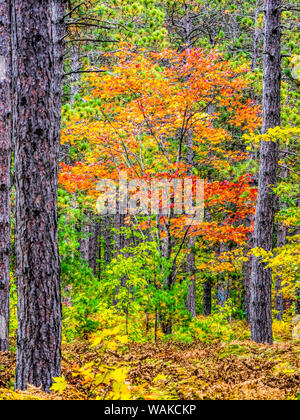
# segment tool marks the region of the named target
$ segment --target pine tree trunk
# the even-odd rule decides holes
[[[269,128],[280,125],[280,101],[281,67],[280,47],[281,43],[281,0],[265,0],[264,7],[265,26],[264,31],[265,36],[264,43],[264,55],[263,64],[264,68],[263,87],[263,123],[262,132],[266,133]],[[255,218],[254,241],[254,247],[258,247],[268,251],[272,251],[275,207],[275,195],[271,189],[276,185],[278,156],[278,141],[262,141],[260,152],[260,161],[258,194]],[[270,268],[266,268],[259,258],[253,256],[252,271],[252,291],[250,307],[251,315],[251,339],[260,343],[266,342],[272,344],[273,340],[272,333],[271,299],[272,273]]]
[[[10,282],[9,278],[10,268],[11,223],[11,206],[10,191],[11,187],[10,179],[11,157],[11,95],[11,50],[10,46],[11,42],[10,35],[11,24],[10,19],[10,2],[7,0],[0,0],[0,37],[1,41],[0,46],[0,351],[9,351],[8,327],[9,329],[9,300]]]
[[[15,150],[16,194],[16,262],[18,285],[18,327],[16,373],[15,387],[23,391],[28,383],[48,391],[54,377],[61,375],[61,314],[60,269],[58,250],[57,225],[57,194],[58,152],[59,148],[61,91],[63,64],[61,35],[63,31],[64,0],[51,0],[14,0],[14,22],[13,26],[14,40],[13,80],[17,96],[14,115],[16,139]]]

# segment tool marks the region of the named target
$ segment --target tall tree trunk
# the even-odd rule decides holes
[[[100,225],[98,221],[94,219],[91,225],[91,235],[89,243],[89,265],[93,272],[94,276],[96,276],[97,270],[97,261],[99,250],[99,243]]]
[[[111,262],[112,256],[112,239],[111,224],[112,226],[111,216],[105,216],[104,219],[104,231],[105,251],[105,263],[108,264]]]
[[[190,239],[188,245],[191,248],[187,257],[187,269],[190,277],[190,281],[188,291],[187,302],[186,302],[188,310],[194,319],[196,316],[196,297],[195,276],[196,272],[195,265],[195,254],[192,247],[194,244],[194,240],[192,245]]]
[[[224,275],[222,274],[220,274],[216,288],[217,290],[217,305],[221,307],[223,307],[227,298],[226,295],[226,279]],[[224,243],[222,243],[220,244],[219,253],[220,255],[224,252],[226,251],[226,247]]]
[[[88,262],[89,260],[89,255],[90,229],[90,222],[88,216],[87,216],[82,220],[81,229],[81,233],[82,237],[80,239],[80,248],[79,246],[80,254],[82,259]]]
[[[13,80],[17,95],[14,113],[16,138],[15,151],[16,193],[16,261],[18,285],[18,327],[16,373],[15,387],[24,390],[28,383],[48,391],[54,377],[61,375],[61,314],[60,269],[58,250],[57,225],[57,185],[61,92],[63,61],[62,53],[63,49],[62,41],[64,8],[65,2],[61,0],[14,0],[14,20],[13,24],[15,56],[13,62]]]
[[[251,70],[254,71],[257,67],[257,63],[259,55],[259,42],[261,38],[261,32],[262,32],[258,25],[259,25],[258,19],[261,11],[261,5],[262,1],[261,0],[257,0],[256,3],[254,18],[254,25],[255,25],[254,29],[253,40],[253,44],[251,62]]]
[[[9,279],[11,235],[11,224],[10,220],[11,216],[10,181],[11,155],[11,52],[11,35],[10,2],[7,0],[0,0],[0,37],[1,41],[0,46],[0,351],[9,351],[9,345],[8,333],[9,325],[9,301],[10,281]]]
[[[189,237],[187,247],[188,245],[189,253],[187,259],[187,269],[190,279],[187,300],[187,308],[191,315],[195,318],[196,316],[196,304],[195,300],[196,298],[195,277],[196,273],[195,260],[195,253],[194,249],[195,243],[195,237]],[[188,148],[187,159],[187,164],[189,165],[189,169],[187,175],[192,177],[192,169],[194,165],[193,134],[190,130],[186,137],[186,144]]]
[[[281,58],[280,54],[281,38],[281,0],[264,0],[264,15],[265,19],[264,30],[264,53],[263,64],[264,68],[263,85],[263,123],[262,132],[266,133],[268,129],[280,125],[280,97],[281,75]],[[258,194],[255,218],[254,241],[254,247],[258,247],[268,251],[272,250],[275,207],[275,195],[272,190],[276,182],[278,158],[278,141],[261,141]],[[260,258],[254,257],[252,265],[252,291],[250,307],[251,315],[250,323],[252,340],[262,343],[267,342],[273,344],[272,331],[271,300],[272,273],[270,268],[266,268]]]
[[[206,316],[210,315],[211,313],[211,294],[212,286],[210,281],[208,280],[203,283],[203,315]]]

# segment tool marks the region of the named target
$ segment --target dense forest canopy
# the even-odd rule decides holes
[[[88,0],[84,1],[44,0],[0,0],[0,399],[101,399],[126,400],[159,399],[300,399],[299,330],[300,323],[299,242],[299,82],[300,78],[299,5],[296,1],[266,0],[179,0]]]

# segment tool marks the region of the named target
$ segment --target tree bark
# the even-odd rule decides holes
[[[208,280],[209,281],[205,281],[203,285],[203,315],[205,316],[209,316],[211,313],[211,294],[212,286],[210,281]]]
[[[264,30],[264,52],[263,65],[264,69],[263,84],[263,123],[262,132],[266,133],[268,129],[280,125],[280,97],[281,75],[281,58],[280,54],[281,36],[281,0],[264,0],[264,15],[265,19]],[[258,247],[268,251],[272,251],[275,207],[275,195],[272,190],[276,182],[278,158],[278,141],[261,141],[258,194],[255,218],[254,241],[254,247]],[[264,263],[258,257],[253,257],[252,268],[252,291],[250,307],[251,315],[250,323],[252,340],[261,343],[266,342],[272,344],[273,340],[272,333],[271,299],[272,273],[270,268],[266,268]]]
[[[42,0],[38,2],[33,0],[14,0],[13,15],[14,48],[15,52],[13,63],[13,80],[17,96],[14,113],[16,139],[15,150],[16,196],[16,267],[18,283],[18,331],[15,388],[25,390],[28,383],[48,391],[55,377],[61,375],[61,311],[60,270],[57,231],[57,183],[60,124],[61,88],[63,69],[63,53],[62,35],[64,31],[63,19],[65,2],[61,0]]]
[[[1,41],[0,46],[0,351],[9,351],[9,301],[10,281],[9,277],[10,271],[11,224],[11,196],[10,198],[11,187],[10,182],[12,137],[11,134],[11,35],[10,2],[7,0],[0,0],[0,37]]]

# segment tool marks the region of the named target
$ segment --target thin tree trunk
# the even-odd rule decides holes
[[[75,73],[72,74],[71,81],[71,90],[70,99],[71,105],[75,100],[75,96],[79,93],[79,89],[80,73],[78,73],[79,68],[80,70],[79,51],[79,47],[76,43],[72,43],[71,52],[71,71]]]
[[[190,239],[189,242],[190,251],[187,257],[187,269],[190,277],[190,281],[188,290],[187,303],[186,301],[188,311],[189,311],[193,318],[197,317],[196,316],[196,301],[195,296],[196,298],[195,277],[196,272],[195,265],[195,254],[192,247],[194,244],[194,240],[192,244],[191,243]]]
[[[208,316],[211,314],[211,302],[212,302],[211,298],[211,294],[212,286],[210,281],[209,280],[203,283],[203,315]]]
[[[265,25],[264,30],[265,37],[264,42],[264,55],[263,64],[264,68],[263,87],[263,123],[262,132],[266,133],[269,128],[280,126],[280,97],[281,75],[281,58],[280,54],[281,38],[281,0],[265,0],[264,8]],[[276,185],[278,156],[278,141],[262,141],[260,152],[260,161],[258,194],[255,218],[254,241],[254,247],[258,247],[268,251],[272,251],[275,207],[275,195],[271,188]],[[264,263],[258,257],[253,257],[252,268],[252,291],[250,307],[251,315],[250,323],[252,340],[261,343],[273,343],[272,330],[271,299],[272,273],[270,268],[266,268]]]
[[[82,236],[80,240],[80,254],[82,259],[88,262],[89,260],[89,253],[90,247],[89,249],[90,237],[90,222],[88,216],[83,219],[81,227],[81,234]]]
[[[11,203],[10,192],[11,188],[10,181],[12,137],[11,134],[11,42],[10,33],[11,28],[10,9],[10,2],[7,0],[0,0],[0,37],[1,41],[0,46],[0,351],[9,351],[9,301],[10,281],[9,277],[10,269],[11,226]]]
[[[104,230],[105,250],[105,260],[106,264],[109,264],[111,262],[112,256],[112,243],[111,224],[111,217],[109,216],[105,216],[104,219]]]
[[[196,296],[195,277],[196,273],[195,260],[195,254],[194,250],[195,242],[195,237],[188,237],[188,244],[189,253],[187,257],[187,269],[190,279],[187,300],[187,308],[191,315],[195,318],[196,316],[196,301],[195,303]],[[192,177],[192,169],[194,165],[193,134],[190,130],[186,137],[186,144],[188,148],[187,159],[187,164],[189,165],[189,169],[187,175]]]
[[[99,250],[99,243],[100,225],[97,220],[94,220],[91,225],[91,235],[89,243],[89,265],[93,272],[94,276],[96,276],[97,268],[97,261]]]
[[[221,273],[217,284],[217,302],[218,306],[222,307],[225,305],[226,297],[226,280],[224,275],[222,274]],[[220,255],[227,250],[224,243],[222,243],[220,244],[219,253]]]
[[[243,294],[243,310],[245,311],[246,317],[247,322],[250,323],[250,311],[251,289],[251,282],[252,260],[252,255],[249,255],[249,257],[247,261],[243,264],[243,285],[244,289]],[[247,245],[247,251],[248,251],[252,248],[253,238],[253,234],[250,232],[248,236]],[[248,227],[250,227],[253,221],[254,216],[250,215],[250,216],[246,218],[245,225]]]
[[[282,320],[285,307],[285,305],[282,290],[282,280],[280,276],[276,276],[275,287],[275,293],[274,308],[277,312],[275,316],[277,320]],[[287,227],[285,226],[280,226],[278,231],[277,234],[277,246],[278,248],[284,246],[286,242]]]
[[[300,288],[298,287],[296,287],[295,296],[295,315],[300,315]]]
[[[17,95],[14,114],[16,138],[15,151],[16,197],[16,261],[18,285],[18,325],[16,375],[15,387],[24,390],[28,383],[48,391],[54,377],[61,376],[61,314],[60,269],[58,250],[57,225],[57,184],[60,119],[61,89],[63,65],[63,46],[62,42],[64,7],[65,2],[61,0],[52,1],[48,0],[14,0],[14,20],[13,24],[15,56],[13,62],[13,80]]]
[[[256,3],[254,21],[254,25],[255,25],[254,29],[253,40],[253,44],[251,62],[251,70],[254,71],[257,67],[257,63],[259,55],[259,43],[262,33],[261,29],[258,26],[258,20],[261,9],[261,0],[257,0]]]
[[[282,288],[282,278],[279,276],[277,276],[275,282],[275,291],[274,308],[276,312],[275,317],[279,320],[283,320],[283,315],[285,308],[285,302],[283,297]],[[278,229],[277,236],[277,243],[276,248],[280,248],[286,245],[287,228],[285,225],[281,224]],[[288,177],[288,170],[285,168],[282,172],[282,178],[285,179]],[[285,203],[281,203],[279,206],[282,210],[286,205]]]

